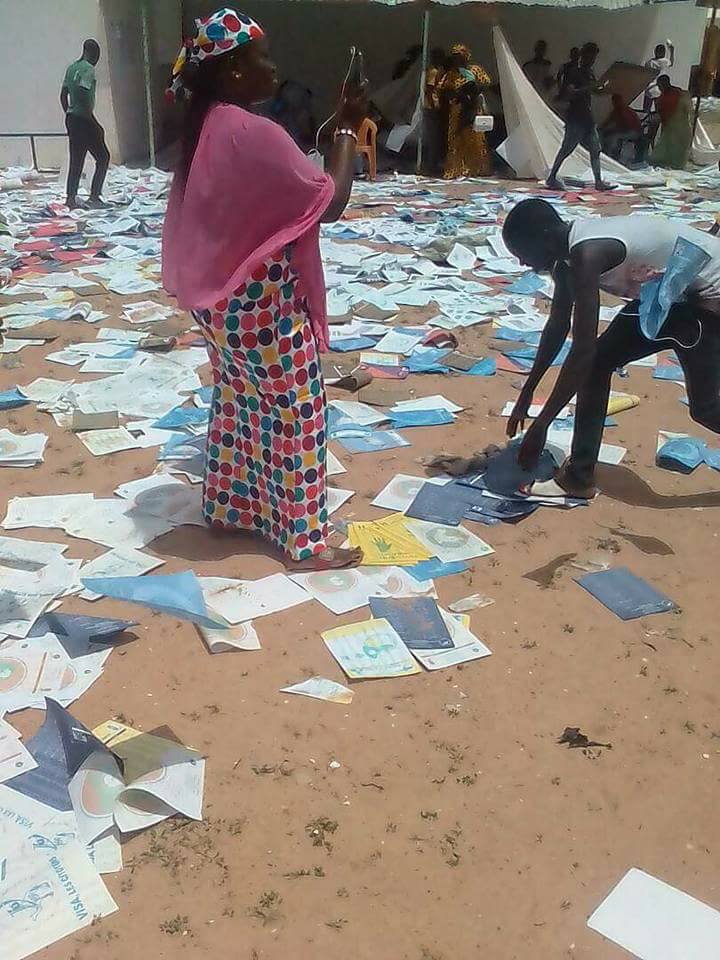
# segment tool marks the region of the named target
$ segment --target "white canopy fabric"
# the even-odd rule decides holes
[[[648,0],[430,0],[431,3],[446,6],[457,6],[469,3],[483,3],[487,4],[502,3],[513,3],[519,5],[571,8],[594,7],[608,10],[619,9],[643,5],[647,5]],[[369,0],[373,2],[388,6],[398,6],[409,3],[417,2],[417,0]],[[357,2],[357,0],[344,0],[344,2]],[[657,3],[663,0],[656,0]]]
[[[564,123],[548,106],[535,89],[515,57],[499,26],[494,26],[493,34],[503,106],[508,137],[501,145],[498,151],[519,176],[541,180],[545,179],[560,146],[564,133]],[[630,170],[615,160],[603,154],[602,159],[603,172],[616,182],[639,185],[648,185],[659,182],[657,174]],[[581,179],[591,177],[589,154],[579,146],[564,163],[561,173]]]

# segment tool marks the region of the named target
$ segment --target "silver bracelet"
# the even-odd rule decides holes
[[[340,136],[350,136],[357,144],[358,140],[358,137],[356,132],[349,128],[337,128],[334,134],[334,139],[336,139]]]

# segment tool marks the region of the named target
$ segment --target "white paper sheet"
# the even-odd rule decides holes
[[[199,578],[209,611],[218,615],[232,625],[284,610],[309,601],[311,596],[284,574],[279,573],[256,580],[235,580],[211,577],[203,577]]]
[[[414,500],[419,491],[425,483],[432,483],[438,485],[443,485],[450,482],[450,478],[417,477],[410,475],[396,474],[377,495],[370,503],[374,506],[394,511],[404,512]]]
[[[312,698],[342,704],[350,704],[353,698],[353,691],[340,683],[321,677],[313,677],[306,680],[281,689],[281,692],[301,695]]]
[[[391,408],[392,412],[434,410],[441,409],[452,413],[461,412],[464,408],[441,395],[433,395],[426,397],[420,397],[416,399],[410,400],[399,401]]]
[[[453,527],[409,518],[406,522],[409,530],[431,553],[443,562],[449,562],[472,559],[489,555],[494,553],[494,549],[474,534],[462,526]]]
[[[49,542],[30,540],[0,536],[0,567],[29,571],[36,571],[62,556],[67,549],[67,545]]]
[[[239,650],[251,651],[261,649],[261,645],[252,621],[232,625],[229,629],[212,629],[198,624],[197,629],[205,642],[210,653],[214,654]]]
[[[387,592],[357,568],[344,569],[292,574],[290,578],[315,599],[332,612],[339,615],[366,605],[369,597],[387,597]]]
[[[58,849],[37,848],[28,840],[3,851],[4,879],[0,888],[0,898],[6,907],[0,910],[0,960],[19,960],[93,923],[95,919],[115,912],[117,907],[80,842],[76,840],[69,840]]]
[[[720,955],[720,912],[693,897],[637,868],[631,868],[589,919],[588,926],[642,960],[712,960]]]

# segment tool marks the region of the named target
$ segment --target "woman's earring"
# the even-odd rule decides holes
[[[239,72],[234,72],[233,74],[234,78],[239,80],[243,78],[243,74]]]

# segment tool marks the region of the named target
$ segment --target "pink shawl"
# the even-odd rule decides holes
[[[163,232],[163,285],[183,309],[209,309],[247,280],[263,261],[290,243],[294,243],[293,266],[298,275],[301,294],[307,298],[312,326],[320,349],[327,350],[328,338],[324,278],[319,248],[319,221],[334,196],[334,182],[313,164],[279,125],[231,104],[216,104],[207,115],[186,182],[176,174],[171,190]]]

